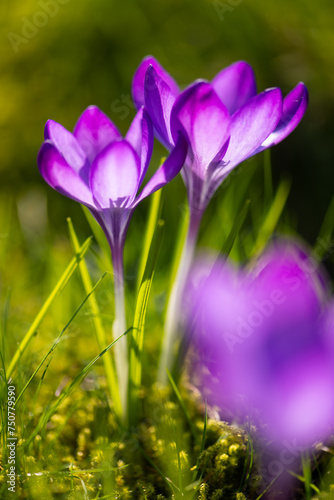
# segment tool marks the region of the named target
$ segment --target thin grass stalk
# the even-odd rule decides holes
[[[188,275],[194,254],[197,240],[201,216],[197,214],[191,213],[187,234],[178,267],[175,280],[171,291],[167,308],[164,333],[162,350],[159,364],[158,377],[159,382],[165,385],[167,382],[167,369],[171,371],[173,366],[174,352],[174,348],[181,325],[182,298]]]
[[[102,350],[107,344],[107,340],[105,330],[102,324],[100,310],[95,296],[91,293],[93,286],[86,263],[83,258],[79,265],[79,269],[86,295],[90,294],[88,299],[93,317],[93,322],[99,347]],[[112,358],[112,354],[109,350],[103,358],[104,367],[108,386],[113,403],[115,412],[118,416],[122,416],[122,409],[117,379]],[[71,239],[75,252],[77,252],[79,247],[79,242],[70,218],[68,218],[69,231]]]

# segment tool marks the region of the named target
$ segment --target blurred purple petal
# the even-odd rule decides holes
[[[70,166],[68,164],[53,144],[48,140],[43,143],[38,155],[38,164],[41,175],[50,186],[64,195],[73,199],[90,207],[94,206],[94,204],[91,193],[88,186],[74,169]]]
[[[131,125],[125,138],[132,146],[137,153],[141,163],[141,171],[138,185],[140,186],[146,173],[152,154],[154,137],[152,124],[145,109],[141,108],[137,113]]]
[[[143,199],[156,191],[171,181],[180,171],[184,163],[187,153],[187,143],[184,137],[180,135],[178,138],[175,146],[163,164],[155,173],[143,189],[133,205],[136,206]]]
[[[96,156],[109,144],[119,138],[121,135],[117,128],[107,116],[96,106],[89,106],[82,114],[79,118],[75,126],[73,134],[76,138],[81,147],[86,154],[91,164]]]
[[[226,406],[237,415],[252,416],[261,426],[265,423],[265,431],[269,439],[296,439],[305,447],[311,446],[314,441],[327,438],[334,421],[334,346],[328,339],[334,335],[334,325],[324,291],[322,280],[316,271],[307,265],[306,252],[294,242],[290,244],[285,240],[267,250],[251,273],[231,268],[230,263],[219,260],[211,270],[208,264],[202,264],[192,274],[193,286],[188,288],[189,300],[188,324],[196,355],[193,368],[199,384],[210,404],[218,404],[223,411]]]
[[[127,207],[133,200],[137,192],[140,173],[140,163],[139,158],[132,146],[126,140],[121,140],[113,143],[105,148],[95,159],[92,165],[90,175],[90,184],[94,199],[102,209]]]
[[[240,108],[250,99],[256,95],[256,84],[254,72],[250,65],[243,61],[239,61],[225,68],[218,73],[212,81],[212,85],[223,103],[227,108],[231,115],[235,113]]]
[[[226,170],[226,174],[232,170],[237,165],[250,156],[264,141],[276,127],[280,119],[282,110],[282,100],[281,91],[277,88],[273,89],[269,89],[255,96],[233,115],[231,122],[231,137],[228,149],[224,159],[227,164]]]
[[[176,96],[179,92],[179,88],[175,81],[164,69],[158,62],[155,58],[151,56],[146,56],[143,60],[136,71],[133,78],[132,87],[132,94],[135,105],[138,109],[145,104],[144,88],[145,82],[145,78],[146,72],[149,66],[153,67],[157,75],[167,84],[170,89],[172,94]]]

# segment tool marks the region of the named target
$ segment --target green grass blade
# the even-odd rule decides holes
[[[174,484],[172,480],[166,477],[146,453],[142,446],[140,445],[139,444],[139,449],[143,456],[158,473],[163,479],[168,487],[171,491],[174,496],[175,494],[175,490],[179,491],[179,488]]]
[[[272,173],[271,164],[271,151],[270,149],[266,149],[263,153],[264,159],[264,195],[265,207],[269,205],[269,204],[273,199],[274,194],[273,187]]]
[[[333,252],[333,245],[332,238],[334,227],[334,196],[333,196],[330,203],[324,218],[317,238],[315,247],[313,253],[314,257],[319,261],[325,258],[326,253],[328,255]]]
[[[97,222],[87,207],[83,205],[81,205],[82,208],[88,223],[97,242],[99,246],[103,253],[104,259],[104,264],[108,266],[108,270],[111,270],[111,253],[110,249],[109,244],[102,228]]]
[[[104,278],[107,273],[105,273],[85,298],[79,306],[71,318],[60,333],[53,344],[49,350],[44,356],[23,388],[17,398],[15,404],[16,405],[23,395],[29,385],[40,369],[43,365],[46,360],[55,349],[59,343],[61,338],[74,320],[84,305],[91,296]]]
[[[291,186],[291,182],[287,179],[283,179],[280,184],[277,191],[276,195],[260,229],[253,249],[251,253],[255,254],[259,253],[266,244],[268,240],[273,233],[281,216],[287,200],[290,190]]]
[[[138,293],[134,318],[133,331],[131,336],[130,345],[129,379],[128,398],[128,409],[129,423],[135,424],[138,417],[137,406],[138,397],[137,392],[141,385],[142,367],[142,354],[144,335],[144,330],[147,307],[157,260],[161,245],[164,227],[164,221],[158,220],[152,241],[140,287]]]
[[[106,335],[101,318],[100,310],[95,296],[91,294],[92,284],[88,269],[84,259],[79,264],[79,269],[86,295],[89,294],[89,304],[92,314],[92,318],[98,343],[100,350],[107,344]],[[116,414],[121,417],[122,413],[122,409],[117,378],[111,354],[109,351],[103,359],[105,372],[111,397],[113,401]],[[79,242],[70,218],[67,218],[68,223],[70,238],[75,252],[78,253]]]
[[[244,204],[240,212],[236,218],[228,236],[222,248],[221,253],[227,257],[230,253],[233,247],[235,241],[240,231],[248,212],[251,200],[247,199]]]
[[[38,313],[28,331],[22,340],[12,359],[7,371],[7,378],[9,379],[13,372],[16,366],[18,361],[32,338],[36,333],[37,330],[48,311],[53,302],[57,296],[62,290],[64,288],[74,272],[77,268],[80,262],[90,247],[92,238],[89,237],[80,248],[67,267],[51,293]]]
[[[87,375],[92,368],[95,363],[107,352],[124,336],[131,330],[129,329],[121,335],[115,340],[111,343],[101,352],[96,356],[78,373],[72,381],[67,387],[63,389],[62,393],[59,395],[57,400],[50,408],[45,411],[30,437],[26,441],[23,446],[27,448],[37,435],[40,431],[46,424],[57,409],[65,399],[71,395],[73,391],[82,381]]]
[[[160,189],[154,193],[151,197],[151,201],[148,219],[146,229],[145,235],[143,241],[143,245],[137,278],[137,286],[136,288],[138,291],[144,274],[145,268],[149,253],[150,248],[156,225],[161,213],[162,207],[162,190]]]
[[[196,442],[198,443],[198,436],[194,427],[187,408],[184,401],[174,380],[169,370],[166,367],[167,374],[171,385],[179,403],[184,413],[190,429],[193,436]]]
[[[171,271],[170,274],[169,287],[169,291],[168,296],[170,296],[171,291],[176,278],[177,273],[178,269],[179,263],[183,249],[189,225],[189,208],[186,200],[182,205],[183,208],[181,218],[181,222],[179,226],[178,234],[174,254],[173,259],[170,267]]]

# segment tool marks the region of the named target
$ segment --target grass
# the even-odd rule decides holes
[[[9,452],[7,385],[15,386],[15,436],[17,440],[15,462],[17,481],[15,498],[34,500],[47,498],[62,499],[197,499],[202,500],[271,498],[280,478],[265,478],[262,472],[268,447],[251,426],[247,429],[220,422],[215,413],[192,387],[184,361],[180,378],[176,380],[169,374],[169,386],[163,388],[155,383],[162,332],[163,308],[160,304],[161,296],[166,296],[184,232],[185,217],[181,217],[178,229],[171,227],[167,212],[161,208],[161,193],[152,198],[143,239],[138,246],[138,234],[131,224],[126,245],[142,249],[142,256],[130,266],[138,269],[136,278],[127,284],[128,336],[132,359],[130,377],[129,421],[127,425],[121,419],[117,400],[111,332],[113,304],[112,275],[103,235],[87,214],[94,237],[92,242],[89,231],[81,247],[72,222],[68,220],[70,237],[65,239],[53,235],[44,251],[46,262],[31,269],[32,256],[17,244],[22,237],[17,223],[9,225],[4,252],[0,353],[1,369],[1,458],[0,497],[6,499],[14,498],[8,489],[6,474]],[[241,176],[234,175],[213,200],[213,216],[202,224],[199,246],[208,245],[236,260],[250,260],[276,232],[294,233],[285,207],[290,185],[284,178],[276,190],[272,186],[269,157],[259,156]],[[328,448],[303,457],[300,466],[288,473],[297,480],[293,486],[296,499],[331,499],[334,480],[334,450]],[[319,238],[330,241],[333,233],[332,202],[319,232]],[[333,258],[331,253],[323,251],[320,257]],[[11,280],[15,269],[19,275],[16,281]],[[163,251],[168,243],[168,255]]]

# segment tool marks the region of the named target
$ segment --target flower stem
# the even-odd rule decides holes
[[[115,308],[115,319],[113,325],[113,340],[115,340],[126,331],[125,300],[123,257],[123,247],[121,244],[118,248],[112,247],[112,253],[114,276]],[[127,338],[125,336],[115,344],[115,358],[117,377],[118,379],[122,411],[124,418],[126,414],[127,398],[128,372],[128,359]]]
[[[172,287],[167,308],[165,323],[165,327],[162,350],[159,364],[158,379],[161,383],[166,384],[167,380],[167,373],[166,368],[171,371],[173,364],[175,343],[177,339],[177,335],[180,331],[182,326],[182,319],[181,315],[182,307],[182,298],[190,267],[192,262],[197,240],[199,228],[202,216],[202,213],[195,212],[191,212],[187,233],[174,283]]]

